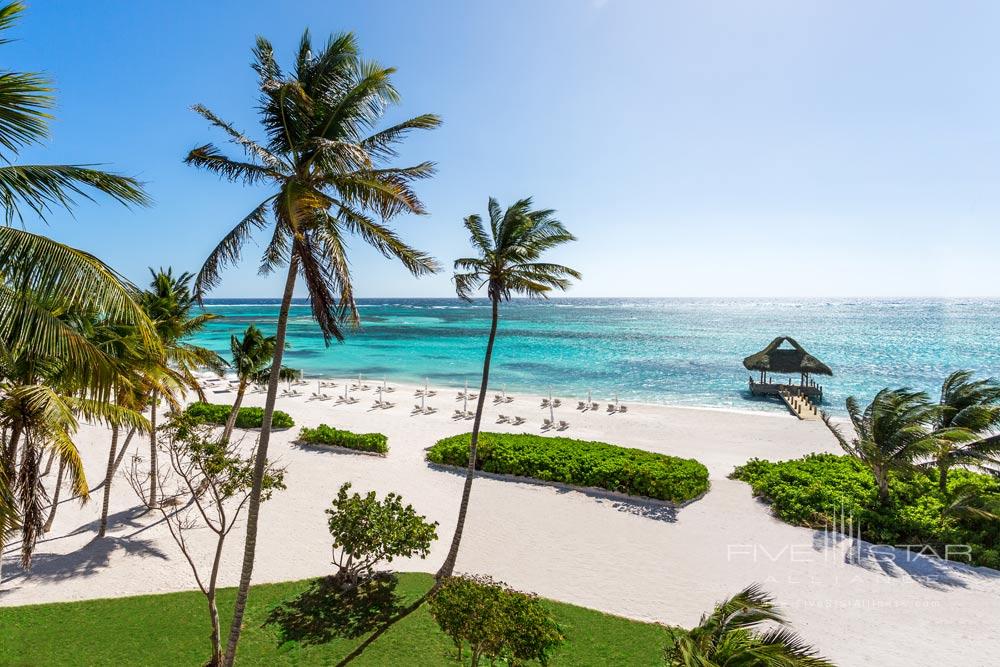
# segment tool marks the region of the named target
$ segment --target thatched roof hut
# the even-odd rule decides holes
[[[796,373],[804,375],[816,374],[832,376],[832,372],[829,367],[810,354],[791,337],[784,336],[775,338],[766,348],[744,359],[743,364],[746,369],[759,371],[763,373],[792,374]],[[787,342],[791,348],[780,346]]]

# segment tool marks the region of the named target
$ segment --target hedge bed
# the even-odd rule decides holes
[[[1000,569],[1000,528],[996,521],[970,512],[947,511],[959,493],[975,488],[988,503],[1000,503],[1000,482],[989,476],[962,469],[953,469],[949,475],[948,494],[942,495],[939,490],[936,471],[914,471],[908,474],[889,473],[890,502],[884,507],[878,503],[876,482],[870,470],[851,456],[830,454],[811,454],[799,459],[774,462],[754,458],[735,469],[730,477],[749,483],[754,495],[767,500],[776,516],[788,523],[813,528],[837,525],[840,513],[851,518],[865,540],[882,545],[909,545],[918,550],[929,547],[924,553],[945,555],[944,545],[968,545],[971,549],[971,563]]]
[[[196,402],[187,407],[186,414],[201,422],[219,425],[225,425],[232,409],[231,405]],[[263,420],[263,408],[257,407],[241,407],[234,426],[241,429],[260,428]],[[272,419],[272,427],[276,429],[291,428],[294,424],[294,420],[287,413],[275,409]]]
[[[369,453],[373,453],[385,456],[388,452],[387,436],[380,433],[364,433],[360,434],[334,428],[325,424],[322,424],[315,428],[302,427],[298,437],[298,442],[315,445],[326,445],[344,448]]]
[[[577,486],[601,488],[610,491],[680,503],[694,499],[707,491],[709,487],[707,467],[697,461],[603,443],[558,437],[547,437],[529,434],[515,434],[482,432],[478,446],[476,468],[485,472],[514,475]],[[427,451],[427,459],[436,464],[467,467],[471,434],[462,434],[440,440]]]

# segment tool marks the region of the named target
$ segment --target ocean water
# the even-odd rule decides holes
[[[585,397],[589,388],[597,401],[617,395],[622,399],[678,405],[748,410],[781,410],[775,403],[749,396],[742,358],[763,348],[777,335],[789,335],[832,368],[835,376],[818,378],[825,390],[824,409],[841,414],[847,395],[866,400],[884,386],[905,386],[935,393],[944,375],[965,367],[984,375],[1000,377],[1000,300],[962,299],[555,299],[545,302],[516,301],[503,305],[490,383],[514,391],[554,392],[565,398]],[[362,299],[359,303],[363,326],[343,343],[326,347],[305,303],[296,301],[291,311],[285,363],[311,376],[388,378],[392,380],[457,386],[478,384],[491,314],[486,300],[466,304],[456,299]],[[194,341],[229,357],[229,337],[252,323],[273,334],[279,305],[275,299],[209,300],[205,308],[225,317],[211,323]]]

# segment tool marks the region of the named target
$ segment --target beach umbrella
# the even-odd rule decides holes
[[[467,398],[468,392],[468,381],[466,378],[465,382],[465,386],[464,393],[466,396]]]
[[[463,412],[467,412],[468,410],[468,395],[467,390],[463,397]]]
[[[614,399],[616,407],[619,405],[619,400],[617,392],[614,395]]]
[[[554,422],[554,410],[552,394],[551,388],[550,386],[549,393],[549,398],[550,416],[550,420]]]
[[[317,380],[317,394],[321,394],[322,384],[323,383],[319,380]]]
[[[592,395],[591,390],[588,390],[587,401],[587,406],[589,407],[592,402]]]
[[[504,384],[502,388],[502,394],[503,400],[505,403],[507,398],[506,391],[506,384]]]
[[[421,412],[423,412],[426,408],[425,404],[426,396],[426,390],[425,393],[421,394]]]
[[[425,375],[425,381],[424,394],[426,395],[428,391],[428,379]]]
[[[383,378],[382,388],[382,392],[386,392],[387,387],[387,383],[385,375]]]
[[[345,402],[348,398],[349,390],[349,382],[345,382],[344,387],[344,398]]]

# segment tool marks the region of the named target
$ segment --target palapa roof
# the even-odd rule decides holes
[[[775,338],[768,346],[761,351],[747,357],[743,361],[743,365],[749,370],[765,371],[775,373],[804,373],[828,375],[832,375],[831,369],[809,353],[791,337],[784,336]],[[785,341],[790,345],[792,349],[780,347]]]

